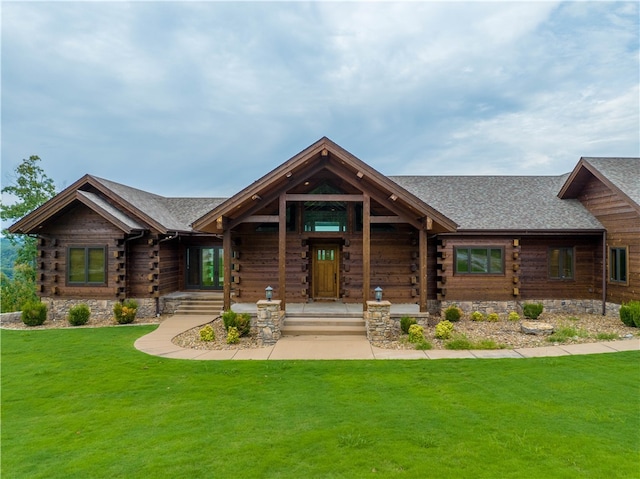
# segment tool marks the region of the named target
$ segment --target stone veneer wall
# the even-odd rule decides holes
[[[82,300],[60,299],[44,297],[40,300],[47,305],[48,317],[46,318],[53,321],[66,320],[68,316],[69,309],[78,304],[84,303],[88,305],[91,311],[91,317],[98,319],[106,319],[113,318],[113,306],[119,300]],[[138,311],[135,319],[144,318],[156,317],[156,302],[154,298],[146,298],[142,299],[134,298],[128,298],[135,300],[138,304]]]
[[[529,303],[542,303],[544,307],[544,312],[551,313],[580,314],[602,314],[602,300],[538,300],[516,301],[441,301],[441,311],[443,311],[452,305],[456,305],[462,309],[464,313],[468,314],[474,311],[479,311],[485,314],[493,313],[504,314],[515,311],[522,315],[522,305]],[[606,303],[606,315],[617,317],[619,313],[620,304]]]
[[[263,345],[272,345],[276,343],[281,336],[281,328],[285,313],[281,308],[281,300],[274,300],[270,301],[264,300],[257,301],[257,315],[255,324],[259,341]]]

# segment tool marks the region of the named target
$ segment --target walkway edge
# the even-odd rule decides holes
[[[333,360],[402,359],[406,360],[429,359],[461,359],[530,358],[609,353],[640,350],[640,337],[603,342],[526,348],[490,350],[389,350],[373,346],[366,338],[348,336],[336,337],[301,336],[293,337],[283,337],[273,346],[251,349],[223,350],[199,350],[183,348],[172,343],[172,339],[183,332],[211,321],[209,316],[175,315],[161,322],[157,329],[135,341],[134,347],[140,351],[150,355],[175,359],[206,360]]]

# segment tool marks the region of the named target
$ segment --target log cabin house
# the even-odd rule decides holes
[[[572,173],[556,176],[385,176],[327,138],[321,139],[230,198],[167,198],[87,174],[9,228],[10,232],[37,235],[39,242],[37,271],[39,294],[49,305],[50,317],[63,317],[73,302],[88,302],[94,311],[110,315],[113,302],[132,297],[139,301],[142,315],[166,313],[166,299],[178,293],[220,290],[227,310],[233,302],[249,303],[263,299],[268,285],[286,312],[286,304],[325,301],[366,304],[379,286],[390,303],[416,304],[420,311],[436,313],[453,302],[468,310],[516,311],[524,301],[543,301],[547,307],[614,314],[621,303],[640,298],[640,158],[581,158]]]

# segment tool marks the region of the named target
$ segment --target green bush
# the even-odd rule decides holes
[[[240,336],[237,328],[233,326],[230,326],[227,332],[227,338],[226,340],[227,344],[235,344],[239,342],[240,338]]]
[[[231,310],[228,310],[223,312],[222,316],[223,322],[226,331],[227,330],[228,331],[230,327],[234,327],[236,323],[237,313]]]
[[[408,316],[403,316],[400,321],[401,330],[403,334],[408,334],[409,330],[412,325],[416,324],[416,319]]]
[[[474,311],[471,315],[470,317],[472,321],[484,321],[485,319],[485,318],[484,314],[478,311]]]
[[[132,323],[135,319],[137,313],[138,303],[134,300],[128,299],[121,302],[123,303],[118,302],[113,305],[113,311],[115,319],[118,324],[128,324]]]
[[[439,339],[449,339],[454,329],[454,325],[448,320],[445,320],[438,323],[435,328],[435,337]]]
[[[543,310],[543,303],[525,303],[523,306],[523,313],[525,317],[531,319],[535,320],[542,314]]]
[[[237,328],[240,336],[246,336],[250,333],[251,325],[251,316],[247,313],[242,313],[236,317],[236,322],[234,326]]]
[[[200,339],[207,342],[214,341],[215,339],[215,333],[213,328],[209,323],[199,330]]]
[[[47,315],[47,305],[39,301],[31,301],[24,304],[22,310],[22,320],[25,325],[30,326],[37,326],[41,325],[45,322]]]
[[[412,324],[409,328],[408,332],[409,336],[409,342],[414,343],[424,342],[424,328],[417,324]]]
[[[620,308],[619,314],[621,320],[626,326],[633,327],[640,327],[640,301],[630,301],[629,303],[623,304]]]
[[[251,325],[251,316],[247,313],[239,314],[233,311],[229,310],[222,314],[223,323],[226,331],[229,331],[230,327],[235,327],[237,329],[240,336],[245,336],[250,333]]]
[[[91,312],[89,307],[86,303],[81,303],[73,306],[69,309],[68,318],[69,323],[74,326],[78,326],[85,325],[88,321],[90,317]]]
[[[521,319],[519,314],[517,312],[513,311],[509,313],[508,318],[509,321],[514,321],[512,322],[518,321]]]
[[[445,319],[450,322],[454,322],[459,321],[462,315],[462,310],[458,307],[455,305],[450,305],[445,311]]]
[[[500,319],[498,314],[494,312],[495,313],[491,313],[488,315],[487,316],[486,320],[490,322],[498,322],[499,320]]]

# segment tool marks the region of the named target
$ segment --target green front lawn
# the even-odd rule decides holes
[[[537,359],[375,361],[196,361],[160,359],[135,351],[133,341],[154,328],[142,326],[76,330],[2,331],[2,478],[319,478],[402,477],[421,478],[513,478],[638,477],[640,467],[640,352]]]

